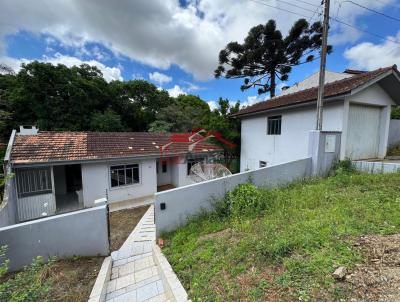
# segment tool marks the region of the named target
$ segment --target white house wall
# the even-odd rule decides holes
[[[315,129],[316,119],[316,110],[315,106],[301,108],[266,114],[257,115],[242,119],[241,126],[241,161],[240,168],[241,172],[259,168],[259,161],[266,161],[268,166],[296,160],[307,157],[308,153],[308,145],[309,131]],[[326,104],[324,108],[323,130],[332,131],[341,131],[343,124],[343,111],[344,105],[342,101]],[[267,135],[267,120],[268,116],[275,116],[282,114],[281,135]]]
[[[82,164],[82,175],[83,191],[84,207],[91,207],[96,199],[104,198],[107,191],[109,202],[113,202],[137,198],[152,195],[157,192],[156,159],[148,159],[150,160],[134,161],[136,160],[126,161],[116,161],[112,163],[108,162],[100,163],[92,163]],[[110,175],[109,168],[111,165],[126,164],[133,164],[135,163],[139,163],[140,183],[116,188],[111,188],[110,183]]]
[[[171,184],[171,175],[172,165],[170,162],[170,160],[167,160],[167,171],[164,173],[162,170],[162,161],[157,161],[159,162],[158,166],[157,181],[157,185],[160,186],[168,184]]]

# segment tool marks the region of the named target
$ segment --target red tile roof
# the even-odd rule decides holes
[[[118,158],[129,157],[152,156],[156,157],[183,154],[189,153],[189,146],[195,141],[179,142],[171,142],[171,138],[175,134],[161,133],[133,132],[63,132],[41,131],[36,135],[17,135],[11,153],[11,161],[17,164],[56,161],[84,160]],[[202,153],[207,152],[222,151],[223,149],[207,140],[203,140],[194,145],[192,153]]]
[[[232,117],[240,117],[246,115],[283,107],[299,104],[316,101],[317,97],[318,87],[307,89],[293,93],[275,97],[269,100],[264,101],[242,109],[237,113],[232,115]],[[324,91],[325,98],[338,96],[346,94],[383,74],[391,70],[398,72],[395,64],[393,66],[382,68],[372,71],[358,74],[352,77],[325,84],[325,93]]]

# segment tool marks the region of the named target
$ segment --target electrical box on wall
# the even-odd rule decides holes
[[[336,146],[336,135],[326,135],[325,144],[325,152],[327,153],[331,153],[335,152]]]

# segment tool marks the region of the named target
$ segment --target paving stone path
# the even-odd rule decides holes
[[[169,301],[165,294],[165,287],[159,274],[157,267],[154,262],[152,254],[152,248],[155,242],[154,206],[151,206],[141,219],[138,224],[118,251],[111,253],[112,261],[112,266],[111,279],[107,285],[107,289],[106,302],[158,302]]]

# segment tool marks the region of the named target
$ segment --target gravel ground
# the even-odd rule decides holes
[[[396,302],[400,301],[400,234],[385,236],[364,236],[358,239],[355,247],[360,248],[365,262],[357,266],[346,276],[346,280],[343,282],[345,287],[351,292],[350,297],[350,301],[355,302],[363,301],[384,302]]]

